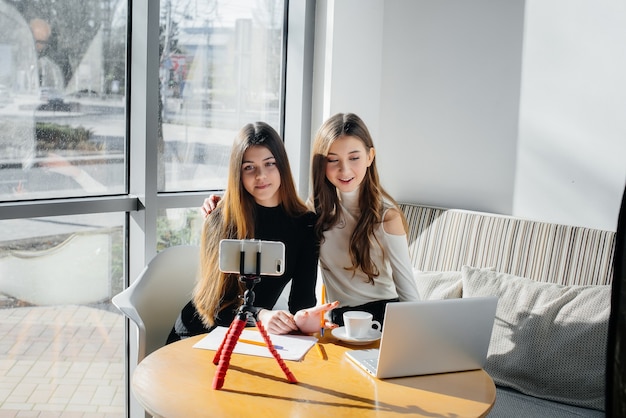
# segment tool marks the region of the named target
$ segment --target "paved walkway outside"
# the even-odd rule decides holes
[[[62,417],[75,418],[120,418],[125,416],[124,331],[124,317],[108,305],[101,308],[84,306],[16,307],[0,309],[0,414],[0,418],[26,417],[33,418]]]

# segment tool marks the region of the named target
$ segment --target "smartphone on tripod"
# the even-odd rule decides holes
[[[285,248],[284,243],[277,241],[224,239],[220,242],[219,251],[219,268],[222,272],[229,273],[234,273],[244,275],[254,275],[279,276],[284,273],[285,265]]]

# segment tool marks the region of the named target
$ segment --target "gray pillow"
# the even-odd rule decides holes
[[[605,393],[604,389],[608,320],[610,312],[611,286],[561,286],[488,270],[464,266],[462,270],[463,284],[463,297],[487,296],[492,295],[499,296],[497,311],[485,369],[497,384],[515,389],[525,394],[569,404],[603,410]]]
[[[418,270],[414,270],[414,277],[418,292],[422,300],[460,298],[462,297],[462,275],[460,271],[443,271],[423,272]]]

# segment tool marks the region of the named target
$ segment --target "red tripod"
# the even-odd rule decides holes
[[[246,283],[246,290],[244,294],[244,303],[239,309],[213,359],[213,363],[218,365],[213,381],[213,389],[221,389],[223,385],[233,350],[249,318],[251,318],[260,332],[269,350],[278,363],[288,379],[289,383],[298,383],[295,377],[288,368],[273,345],[268,334],[261,323],[257,321],[257,316],[259,309],[253,306],[254,300],[254,285],[262,279],[259,275],[250,276],[246,275],[240,275],[239,280]],[[259,253],[256,257],[260,257]],[[260,265],[259,261],[256,265]]]

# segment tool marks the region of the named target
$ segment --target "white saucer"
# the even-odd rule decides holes
[[[382,334],[380,331],[373,329],[370,330],[368,334],[364,337],[360,338],[351,338],[347,336],[346,328],[343,326],[331,330],[333,336],[340,340],[351,344],[358,345],[363,345],[371,343],[376,341],[380,339]]]

